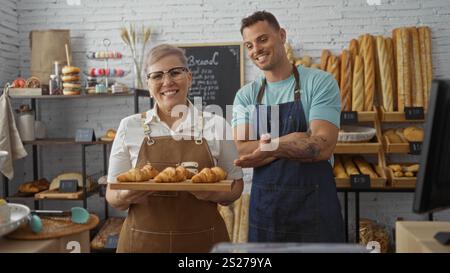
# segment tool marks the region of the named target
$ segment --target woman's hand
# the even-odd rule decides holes
[[[108,202],[111,206],[121,210],[127,210],[131,204],[138,204],[146,201],[147,198],[155,192],[151,191],[147,191],[125,190],[111,190],[108,185],[106,196]]]
[[[209,201],[221,204],[229,204],[233,202],[239,198],[242,193],[243,189],[243,180],[241,179],[237,179],[239,180],[234,180],[231,191],[230,192],[226,192],[204,191],[191,191],[190,193],[194,195],[197,199],[205,201]]]

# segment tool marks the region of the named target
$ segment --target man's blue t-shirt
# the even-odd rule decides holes
[[[300,78],[301,100],[308,126],[311,120],[326,120],[340,128],[340,122],[341,102],[338,84],[331,74],[318,69],[308,68],[301,66],[297,66]],[[263,80],[263,75],[254,81],[244,86],[237,92],[233,106],[233,110],[232,127],[244,124],[251,124],[251,120],[248,112],[251,106],[257,104],[257,96]],[[295,79],[293,74],[290,77],[284,80],[276,82],[267,82],[265,92],[262,100],[262,104],[273,105],[294,101],[294,95]]]

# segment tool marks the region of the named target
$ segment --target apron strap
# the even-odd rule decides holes
[[[147,145],[151,145],[155,143],[155,140],[151,138],[151,131],[150,127],[146,122],[147,112],[142,112],[141,115],[141,123],[144,130],[144,133],[147,139]]]
[[[299,74],[296,66],[294,64],[293,66],[293,72],[295,80],[294,99],[296,101],[300,101],[301,97],[300,90],[300,83]],[[264,95],[266,84],[266,78],[264,78],[261,86],[258,93],[257,98],[257,104],[262,104],[262,99]]]
[[[194,139],[196,144],[202,144],[203,140],[203,124],[204,122],[203,111],[200,111],[200,113],[198,116],[198,126],[200,130],[198,132],[196,124],[194,122]],[[193,113],[195,117],[195,110],[194,109]]]

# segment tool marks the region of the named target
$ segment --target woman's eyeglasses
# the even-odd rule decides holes
[[[150,82],[151,84],[155,85],[160,84],[163,82],[165,73],[166,74],[168,74],[172,80],[177,81],[178,81],[182,80],[185,75],[185,73],[189,70],[185,67],[175,67],[165,71],[157,71],[147,74],[147,78]]]

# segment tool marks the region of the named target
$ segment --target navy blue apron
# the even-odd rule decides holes
[[[254,168],[249,211],[249,242],[345,242],[344,226],[331,165],[327,160],[311,163],[303,163],[298,161],[285,159],[278,159],[269,164],[261,167]],[[297,69],[294,65],[294,74],[296,83],[294,93],[295,101],[279,104],[279,137],[295,132],[306,132],[308,128],[301,100],[299,75]],[[270,106],[261,104],[265,89],[266,83],[264,79],[257,98],[256,113],[253,125],[258,138],[263,134],[271,131],[270,119],[271,115]],[[267,117],[268,125],[262,126],[261,117]],[[279,90],[285,92],[288,90]]]

